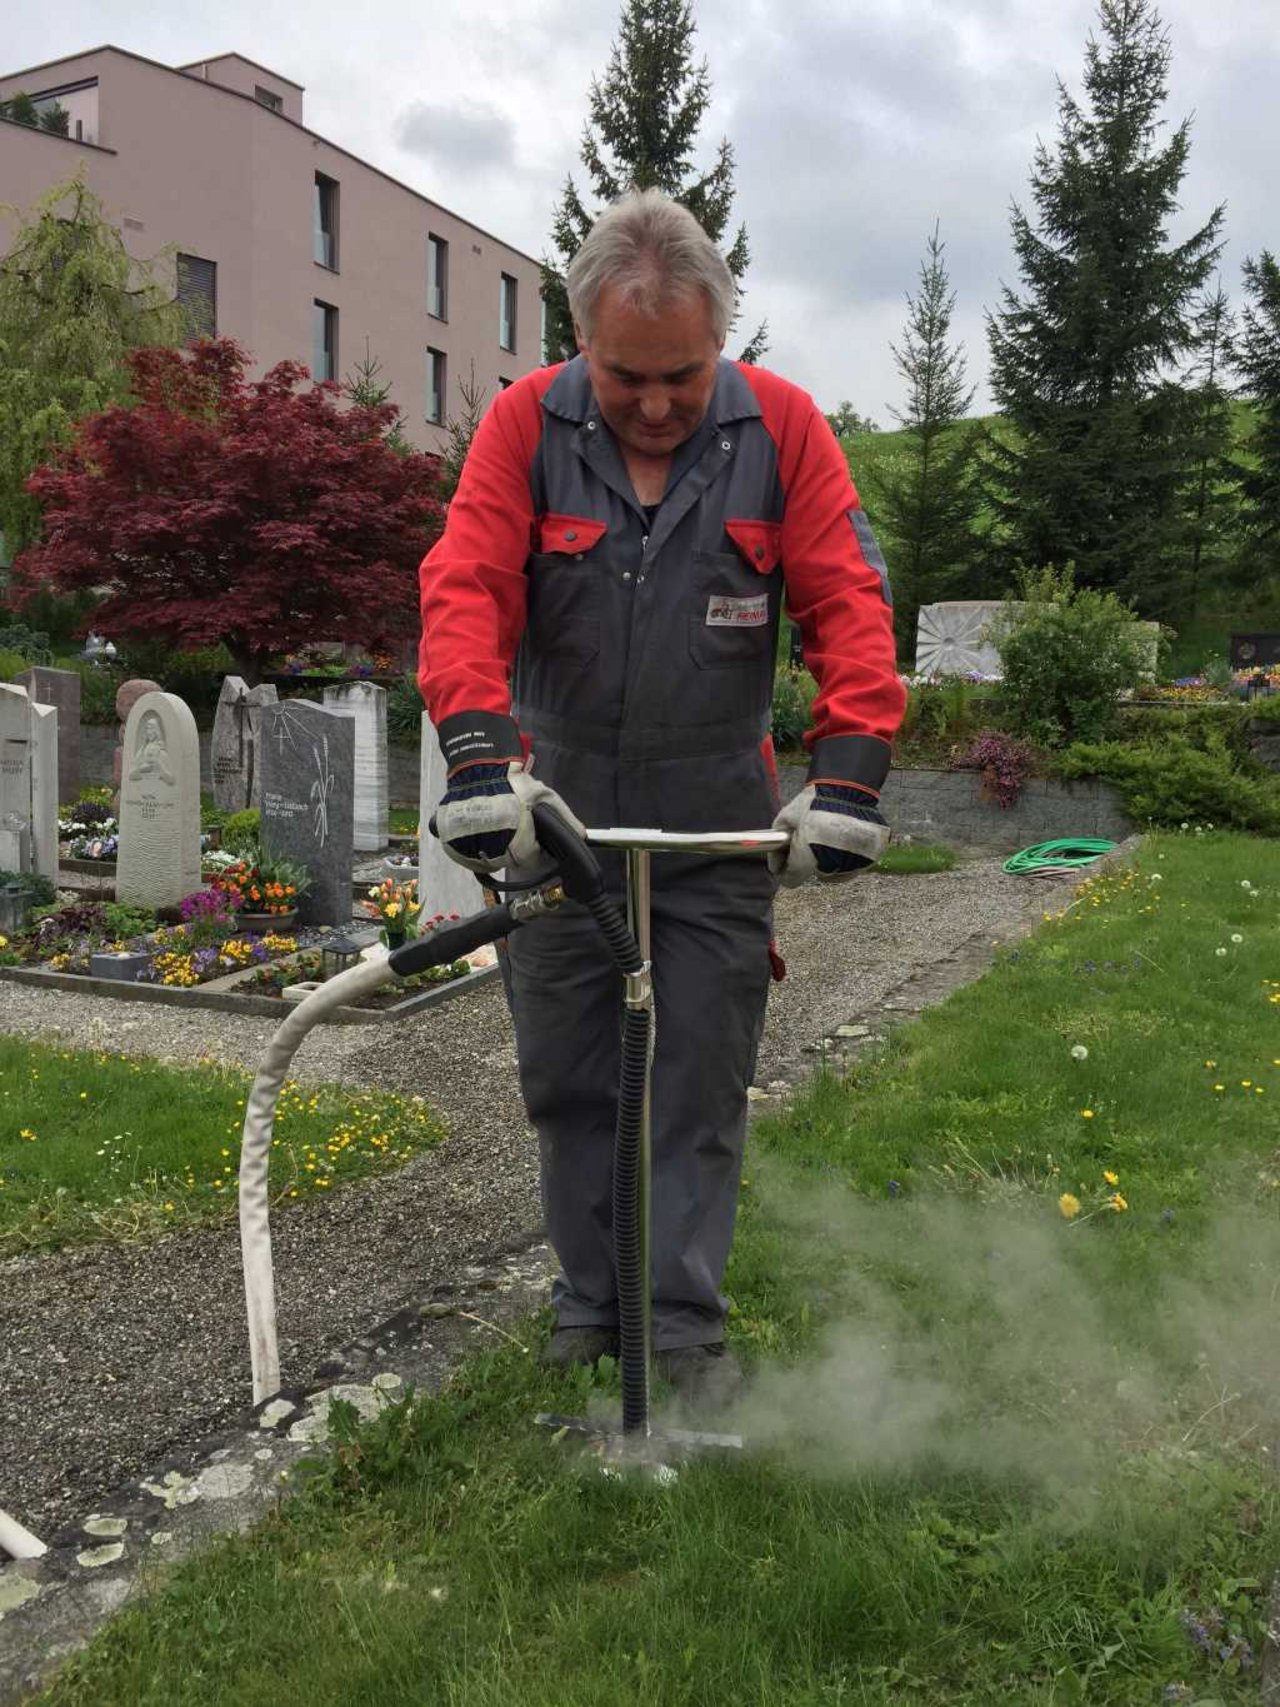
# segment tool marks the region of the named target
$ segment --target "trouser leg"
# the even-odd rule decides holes
[[[653,1079],[651,1235],[654,1342],[663,1349],[721,1339],[726,1306],[720,1288],[733,1234],[746,1121],[746,1089],[754,1068],[768,990],[771,882],[762,868],[744,863],[679,861],[679,868],[664,872],[656,859],[652,920],[657,1029]],[[519,930],[509,941],[510,990],[524,1098],[539,1137],[544,1213],[562,1271],[552,1290],[560,1326],[617,1323],[612,1221],[612,1165],[620,1055],[621,980],[590,917],[566,913]]]

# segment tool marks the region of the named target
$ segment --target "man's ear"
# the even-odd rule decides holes
[[[589,350],[589,340],[576,318],[573,322],[573,328],[576,345],[580,353],[587,354]]]

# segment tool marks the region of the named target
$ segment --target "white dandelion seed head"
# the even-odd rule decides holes
[[[1082,1061],[1088,1058],[1088,1048],[1080,1043],[1071,1048],[1070,1054],[1074,1060]]]
[[[1244,941],[1242,934],[1238,933],[1232,933],[1230,940],[1233,944],[1240,944]]]
[[[1216,956],[1223,957],[1227,955],[1228,951],[1225,946],[1220,946],[1215,951]]]

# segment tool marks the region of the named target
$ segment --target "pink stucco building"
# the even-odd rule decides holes
[[[444,446],[443,421],[462,407],[458,384],[473,373],[488,395],[541,363],[539,263],[304,127],[302,87],[234,53],[176,68],[107,46],[0,77],[0,102],[25,91],[42,114],[57,105],[65,112],[67,135],[0,118],[0,202],[24,207],[84,165],[86,180],[121,227],[129,252],[148,259],[167,248],[173,285],[203,328],[233,337],[253,353],[259,372],[286,356],[305,362],[317,377],[345,378],[370,350],[403,413],[406,434],[425,449]],[[0,212],[0,253],[12,238]]]

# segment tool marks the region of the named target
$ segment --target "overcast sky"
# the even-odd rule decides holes
[[[1024,199],[1035,140],[1056,135],[1056,76],[1078,90],[1085,42],[1096,15],[1092,0],[693,0],[701,50],[709,60],[714,100],[703,133],[703,156],[725,134],[737,150],[737,216],[747,223],[753,255],[743,328],[769,320],[768,365],[807,386],[828,409],[843,397],[887,427],[903,392],[888,346],[901,335],[905,290],[913,288],[926,236],[938,218],[958,302],[955,330],[966,346],[979,409],[987,402],[983,309],[996,301],[1000,280],[1014,282],[1007,215],[1011,198]],[[60,0],[58,6],[7,8],[3,70],[17,69],[107,42],[174,65],[234,49],[305,85],[307,125],[533,255],[544,253],[553,205],[567,172],[583,178],[577,151],[591,75],[605,72],[620,0],[426,0],[425,4],[320,0],[223,0],[209,21],[170,0]],[[1280,250],[1280,0],[1166,0],[1160,9],[1173,41],[1169,121],[1194,113],[1191,158],[1176,235],[1189,231],[1225,200],[1224,284],[1238,297],[1240,260],[1264,247]]]

